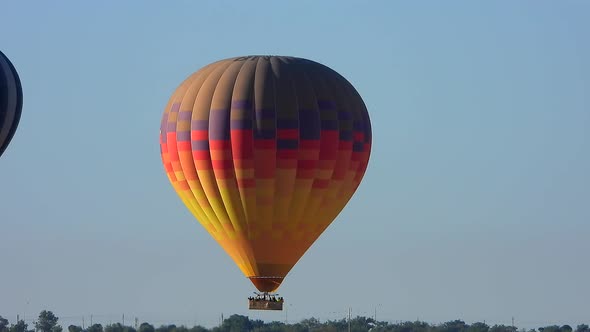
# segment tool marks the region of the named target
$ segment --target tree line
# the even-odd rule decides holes
[[[362,332],[366,331],[379,332],[510,332],[590,332],[589,326],[585,324],[578,325],[575,329],[568,325],[559,326],[555,325],[546,326],[527,330],[505,325],[488,325],[482,322],[468,324],[461,320],[455,320],[439,324],[430,324],[422,321],[392,323],[381,321],[376,321],[372,318],[359,316],[351,319],[332,320],[321,322],[315,318],[305,319],[297,323],[289,324],[277,321],[267,322],[257,319],[253,320],[246,316],[234,314],[227,318],[218,326],[209,329],[199,325],[191,327],[171,325],[163,325],[156,327],[144,321],[138,328],[117,323],[106,325],[94,324],[86,328],[71,324],[67,328],[67,332],[241,332],[245,331],[252,332],[337,332],[341,331]],[[9,324],[8,320],[0,316],[0,332],[64,332],[57,316],[50,311],[44,310],[30,328],[23,320],[19,320],[13,324]]]

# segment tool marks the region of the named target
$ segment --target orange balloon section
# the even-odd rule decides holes
[[[212,237],[216,240],[260,292],[273,292],[278,288],[290,270],[341,211],[357,189],[366,171],[371,149],[371,127],[368,112],[360,96],[349,82],[330,68],[308,59],[278,56],[247,56],[222,60],[206,66],[188,77],[173,93],[163,115],[160,133],[161,155],[165,170],[172,185],[186,206]]]

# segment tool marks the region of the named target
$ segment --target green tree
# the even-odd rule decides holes
[[[263,328],[264,328],[266,324],[261,320],[258,319],[254,320],[250,320],[250,325],[252,330]]]
[[[309,332],[309,330],[305,327],[299,323],[295,323],[297,324],[290,325],[286,325],[285,329],[282,331],[289,332]]]
[[[576,332],[590,332],[590,330],[589,326],[585,324],[580,324],[582,325],[578,325],[576,329]]]
[[[367,331],[372,328],[376,325],[374,320],[373,318],[369,318],[362,316],[358,316],[350,320],[351,331],[355,332],[366,331]],[[342,328],[338,327],[338,331]]]
[[[1,316],[0,317],[0,332],[8,332],[9,328],[9,321]]]
[[[103,332],[103,327],[102,325],[97,323],[90,326],[86,329],[86,332]]]
[[[209,330],[202,326],[198,325],[196,325],[189,329],[188,332],[208,332]]]
[[[511,326],[507,326],[502,324],[500,325],[495,325],[491,327],[490,326],[489,332],[516,332],[516,328]]]
[[[136,331],[133,327],[127,326],[125,326],[119,323],[114,323],[116,324],[110,324],[104,327],[104,332],[136,332]]]
[[[154,326],[146,322],[143,322],[139,327],[138,332],[155,332],[155,330]]]
[[[550,325],[552,326],[548,326],[539,328],[539,331],[546,332],[561,332],[561,328],[559,326],[555,325]]]
[[[285,331],[285,324],[281,322],[275,321],[274,321],[267,324],[263,323],[261,324],[263,325],[255,327],[252,331],[253,332],[281,332]]]
[[[428,323],[417,321],[411,322],[410,320],[405,322],[397,323],[380,328],[378,331],[382,331],[403,332],[425,332],[430,331],[431,327]]]
[[[154,330],[157,332],[176,332],[177,328],[176,325],[172,324],[170,325],[162,325]]]
[[[420,332],[426,332],[431,330],[431,326],[428,323],[419,321],[415,321],[411,323],[411,324],[413,331]]]
[[[563,332],[572,332],[573,330],[573,328],[569,325],[565,324],[567,325],[564,325],[559,329]]]
[[[220,331],[227,332],[235,332],[248,331],[252,330],[252,324],[248,317],[241,315],[235,314],[225,319],[220,327]]]
[[[68,332],[81,332],[84,330],[79,326],[73,325],[69,325],[68,328]]]
[[[58,317],[54,315],[51,311],[43,310],[39,315],[39,317],[35,324],[35,328],[41,332],[61,332],[62,328],[57,325],[58,321]]]
[[[317,329],[321,327],[319,320],[313,317],[311,318],[305,319],[300,322],[299,324],[305,328],[309,330],[312,330]]]
[[[477,322],[472,324],[467,328],[467,332],[488,332],[490,328],[487,324],[481,322]]]
[[[28,324],[27,324],[22,320],[18,320],[16,324],[10,326],[12,327],[9,328],[9,332],[28,332],[27,327],[28,329]]]
[[[451,321],[443,323],[440,327],[440,331],[443,332],[463,332],[467,330],[468,326],[464,321],[460,320],[453,320],[455,321]]]

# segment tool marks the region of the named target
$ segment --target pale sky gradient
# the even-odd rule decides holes
[[[158,138],[160,117],[171,93],[184,78],[210,62],[239,55],[268,54],[300,56],[324,63],[345,76],[358,90],[368,106],[373,126],[373,150],[365,180],[344,211],[289,274],[279,291],[287,300],[289,321],[315,316],[323,320],[343,318],[350,306],[354,315],[373,315],[376,307],[378,319],[439,322],[455,319],[509,324],[513,315],[517,326],[590,323],[590,2],[586,1],[293,1],[3,1],[0,10],[0,47],[17,68],[24,88],[24,108],[18,132],[0,161],[0,314],[13,322],[18,314],[31,318],[44,309],[52,310],[66,324],[88,322],[90,317],[103,324],[138,317],[140,322],[215,325],[221,314],[239,313],[266,320],[285,320],[285,312],[248,312],[245,300],[255,288],[188,212],[169,184],[160,161]]]

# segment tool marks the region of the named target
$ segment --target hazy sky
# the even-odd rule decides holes
[[[313,316],[323,320],[343,318],[350,306],[354,315],[374,315],[383,320],[422,320],[438,322],[456,319],[509,324],[513,315],[518,326],[590,322],[590,2],[586,1],[258,1],[3,1],[0,13],[0,48],[16,66],[23,84],[24,108],[18,131],[0,162],[0,314],[14,323],[17,313],[30,319],[44,309],[52,310],[67,324],[93,320],[104,324],[137,317],[141,322],[216,325],[221,314],[239,313],[266,320],[297,320]],[[186,77],[208,63],[224,58],[254,54],[296,55],[324,63],[348,78],[367,103],[373,127],[373,151],[362,186],[338,218],[293,269],[278,292],[286,298],[287,312],[248,312],[246,299],[255,289],[185,208],[165,176],[159,153],[159,120],[171,93]]]

